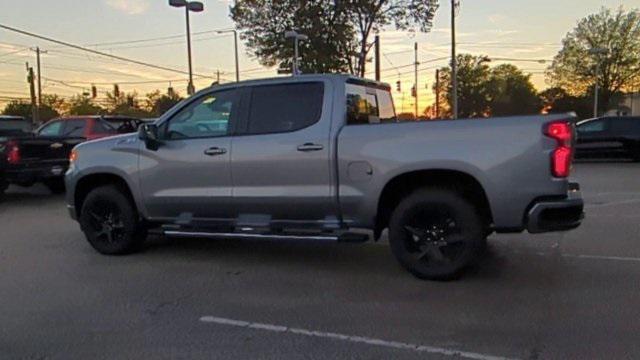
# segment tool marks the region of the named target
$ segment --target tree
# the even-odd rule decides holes
[[[25,103],[17,101],[12,101],[7,105],[3,111],[3,115],[10,115],[21,116],[31,121],[32,121],[32,107],[30,103]],[[49,104],[46,102],[47,98],[43,96],[43,103],[39,109],[39,121],[42,123],[46,122],[53,118],[60,116],[60,113]]]
[[[541,100],[543,104],[544,110],[548,113],[560,113],[575,112],[580,119],[590,118],[593,114],[593,110],[592,97],[588,95],[586,96],[574,96],[567,93],[564,89],[558,87],[554,87],[545,90],[539,94]]]
[[[542,108],[542,103],[530,79],[530,75],[525,74],[516,67],[510,64],[502,64],[490,69],[489,65],[490,59],[485,56],[475,56],[467,54],[461,54],[457,56],[458,76],[458,115],[462,118],[473,117],[500,116],[539,113]],[[433,87],[434,92],[439,93],[440,118],[451,117],[452,90],[450,66],[439,70],[440,77],[439,88]],[[429,110],[435,113],[434,109]]]
[[[237,2],[231,8],[231,17],[236,23],[237,28],[242,31],[241,36],[245,41],[252,54],[265,66],[270,66],[290,67],[293,54],[292,40],[283,38],[285,31],[294,29],[309,36],[309,40],[300,43],[300,51],[302,58],[300,69],[304,72],[344,72],[349,71],[349,65],[347,60],[354,49],[353,39],[354,34],[348,23],[346,15],[339,6],[327,1],[319,0],[301,2],[293,1],[243,0]]]
[[[87,96],[83,95],[76,95],[70,99],[66,113],[69,115],[100,115],[106,113],[104,109],[97,105],[92,102],[92,99]]]
[[[167,94],[163,94],[158,90],[154,91],[154,92],[147,94],[147,109],[153,117],[154,116],[159,117],[178,103],[183,99],[178,94],[174,92]]]
[[[6,105],[3,111],[3,115],[21,116],[27,119],[31,120],[32,116],[32,108],[30,103],[25,103],[17,100],[13,100]]]
[[[483,56],[475,56],[467,54],[461,54],[456,57],[458,69],[458,116],[462,118],[486,116],[490,114],[490,97],[487,86],[490,79],[490,69],[488,65],[489,59]],[[446,100],[447,106],[441,112],[441,117],[451,114],[449,109],[451,108],[452,100],[451,67],[445,67],[440,70],[440,93]]]
[[[281,1],[266,0],[238,0],[231,8],[231,16],[252,54],[258,58],[264,66],[289,66],[293,53],[292,40],[283,38],[286,30],[296,30],[308,36],[309,40],[301,43],[301,59],[300,67],[303,72],[348,72],[361,76],[365,76],[367,57],[372,45],[371,34],[378,31],[383,27],[392,24],[399,29],[408,29],[414,27],[426,32],[430,30],[437,6],[437,0],[288,0]]]
[[[533,114],[540,113],[542,106],[541,101],[530,79],[531,75],[526,75],[514,65],[508,64],[503,64],[491,69],[490,78],[487,84],[487,90],[490,100],[489,104],[491,116],[507,116],[519,114]]]
[[[128,93],[121,92],[117,95],[111,92],[107,93],[107,109],[109,114],[116,115],[122,115],[141,118],[150,116],[150,112],[140,106],[140,102],[138,98],[138,94],[136,92]]]
[[[598,82],[601,89],[600,94],[600,103],[606,108],[615,94],[624,91],[628,91],[631,87],[640,83],[640,11],[636,10],[626,12],[621,8],[616,11],[604,8],[599,13],[591,15],[579,21],[577,25],[563,40],[563,48],[555,57],[547,72],[548,79],[552,85],[563,89],[572,96],[580,96],[592,91],[596,78],[597,62],[601,61],[601,69]],[[609,53],[599,55],[591,53],[591,49],[606,49]]]

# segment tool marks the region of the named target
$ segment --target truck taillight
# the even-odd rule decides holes
[[[554,177],[565,178],[569,176],[571,168],[572,155],[573,151],[572,146],[573,130],[571,124],[565,121],[548,123],[545,130],[545,135],[556,140],[557,144],[551,156],[551,172]]]
[[[16,164],[20,162],[21,158],[20,149],[18,145],[15,141],[11,141],[6,144],[7,153],[6,151],[7,157],[7,162],[10,164]]]

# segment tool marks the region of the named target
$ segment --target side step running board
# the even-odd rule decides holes
[[[163,232],[166,236],[175,237],[200,238],[235,238],[258,239],[302,240],[333,241],[356,243],[365,242],[369,240],[369,236],[365,234],[344,233],[339,235],[335,234],[267,234],[235,232],[218,232],[196,231],[189,231],[173,229],[165,230]]]
[[[168,236],[183,237],[194,237],[217,238],[250,238],[271,239],[294,240],[313,240],[334,241],[338,241],[340,237],[333,235],[293,235],[271,234],[241,233],[230,232],[228,233],[198,232],[168,230],[163,233]]]

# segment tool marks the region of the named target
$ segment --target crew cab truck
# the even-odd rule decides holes
[[[402,266],[421,279],[446,279],[456,277],[480,255],[486,237],[493,232],[537,232],[570,230],[578,226],[583,216],[583,204],[578,185],[569,181],[574,139],[570,116],[560,115],[422,122],[397,122],[388,85],[345,75],[305,75],[293,77],[241,82],[208,88],[181,102],[152,124],[142,124],[138,133],[83,143],[75,147],[66,177],[68,208],[72,218],[77,219],[90,244],[102,254],[124,254],[138,249],[151,226],[169,236],[304,239],[347,241],[365,241],[369,237],[353,234],[352,229],[370,229],[376,241],[387,227],[391,250]]]

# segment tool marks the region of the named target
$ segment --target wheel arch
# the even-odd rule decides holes
[[[409,171],[395,176],[386,183],[379,197],[376,212],[374,231],[374,238],[378,239],[384,229],[388,227],[390,215],[400,202],[404,198],[416,190],[428,187],[450,189],[459,193],[474,204],[478,210],[487,229],[491,229],[493,222],[493,216],[489,200],[485,189],[477,178],[466,172],[457,170],[443,169],[430,169],[426,170],[419,170]]]
[[[83,204],[88,194],[94,189],[103,186],[112,185],[118,188],[131,202],[138,213],[140,214],[138,205],[131,189],[131,188],[125,179],[121,176],[113,173],[103,172],[94,173],[88,174],[78,179],[75,185],[74,198],[74,203],[78,217],[80,216]]]

